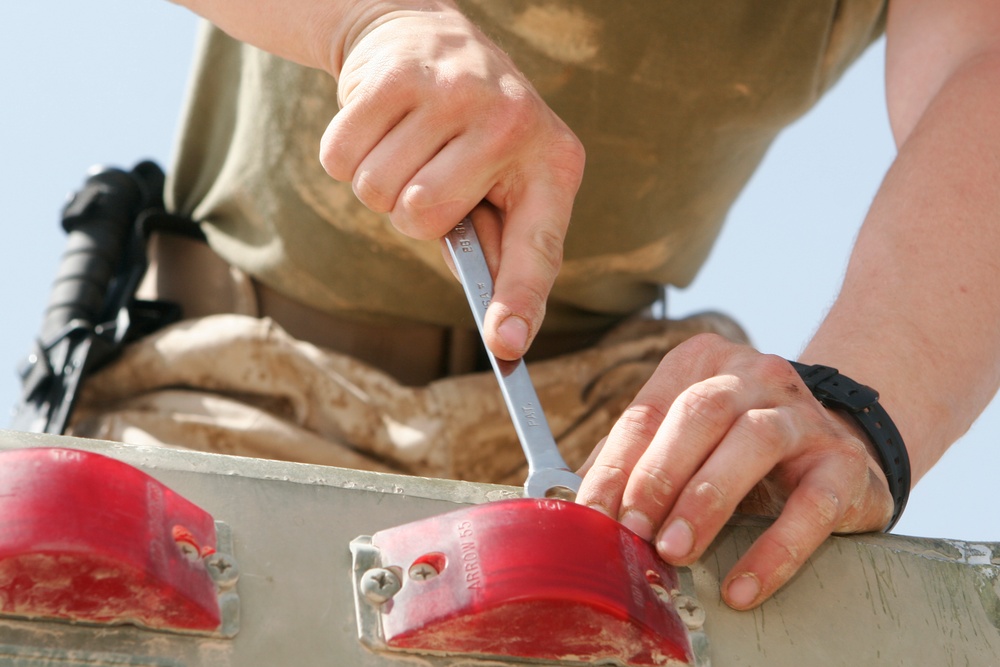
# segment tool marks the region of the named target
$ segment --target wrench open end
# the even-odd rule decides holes
[[[526,496],[533,498],[542,498],[566,500],[571,502],[575,501],[582,481],[579,476],[568,470],[547,469],[530,473],[525,483]]]

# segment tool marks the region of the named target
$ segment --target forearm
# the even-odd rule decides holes
[[[902,141],[898,157],[882,185],[858,239],[839,298],[803,355],[803,360],[837,367],[848,375],[877,388],[901,432],[910,454],[914,482],[927,472],[949,446],[962,435],[989,402],[1000,383],[1000,187],[1000,128],[994,118],[1000,102],[1000,53],[983,52],[954,69]]]
[[[367,28],[384,16],[396,11],[458,11],[451,0],[280,0],[170,0],[184,6],[211,22],[235,38],[279,56],[306,66],[322,69],[337,78],[349,48]]]

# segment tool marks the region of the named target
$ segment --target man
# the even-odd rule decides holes
[[[780,127],[804,110],[886,26],[888,108],[899,151],[858,237],[841,294],[799,361],[830,366],[876,389],[906,443],[915,483],[986,406],[1000,382],[1000,285],[995,258],[1000,247],[1000,129],[992,119],[1000,94],[1000,11],[990,1],[852,1],[725,4],[725,9],[616,3],[360,2],[190,0],[184,3],[232,36],[315,72],[241,48],[217,33],[207,38],[173,188],[177,207],[205,222],[210,245],[241,277],[259,302],[299,302],[333,316],[360,339],[384,326],[402,331],[390,347],[418,357],[441,345],[437,331],[460,325],[464,304],[423,245],[404,240],[318,175],[301,147],[315,144],[315,117],[330,119],[318,151],[324,169],[408,238],[437,240],[470,210],[496,270],[496,292],[487,317],[486,342],[499,358],[514,359],[545,345],[566,351],[583,350],[565,367],[605,369],[586,389],[631,386],[614,373],[653,351],[647,333],[621,332],[622,323],[655,299],[657,283],[685,284],[704,257],[726,209]],[[699,557],[735,509],[774,513],[777,519],[723,581],[723,598],[738,610],[755,607],[786,582],[829,534],[884,529],[899,508],[869,437],[849,416],[821,406],[788,362],[708,333],[669,347],[592,458],[578,500],[619,520],[655,545],[666,561],[683,566]],[[304,355],[294,373],[304,378],[312,365],[342,380],[329,393],[345,405],[406,404],[396,413],[377,412],[335,429],[393,435],[373,437],[372,451],[398,461],[411,457],[416,471],[432,469],[437,450],[426,447],[426,412],[422,402],[449,390],[475,412],[480,386],[460,377],[451,391],[433,381],[462,366],[416,368],[386,358],[373,340],[314,342],[349,352],[348,358]],[[227,383],[207,371],[200,387],[225,393],[256,390],[254,365],[236,355],[226,367]],[[383,378],[363,384],[351,356],[366,360],[402,381],[431,391],[407,394]],[[163,274],[193,251],[163,249]],[[292,396],[313,390],[291,383],[276,394],[293,407]],[[326,417],[288,408],[299,423],[316,425]],[[114,370],[91,390],[123,384]],[[259,367],[292,357],[268,357],[252,346]],[[626,343],[594,342],[610,330]],[[609,355],[622,353],[629,363],[608,365]],[[213,430],[216,449],[230,446]]]

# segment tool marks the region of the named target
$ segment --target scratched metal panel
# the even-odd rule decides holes
[[[373,654],[358,643],[352,596],[350,542],[354,537],[456,508],[458,504],[483,502],[511,496],[519,490],[504,487],[366,473],[332,468],[0,431],[0,447],[69,446],[100,452],[139,466],[231,526],[241,574],[238,585],[241,602],[240,633],[233,639],[202,638],[141,630],[127,626],[101,628],[12,620],[0,620],[0,667],[69,667],[102,665],[149,667],[273,667],[277,665],[384,667],[389,665],[468,666],[484,663],[458,658],[400,658]],[[699,598],[707,611],[706,627],[714,667],[806,665],[1000,665],[1000,545],[884,536],[830,538],[789,586],[756,612],[737,613],[720,604],[717,580],[760,532],[759,526],[744,522],[728,527],[703,560],[692,568]]]

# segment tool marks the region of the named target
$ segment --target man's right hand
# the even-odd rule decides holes
[[[573,201],[583,175],[584,149],[570,129],[553,113],[510,59],[449,3],[436,3],[433,10],[413,10],[403,1],[381,13],[361,12],[345,40],[343,66],[339,73],[339,99],[342,109],[330,124],[321,142],[321,163],[334,179],[352,182],[354,193],[373,211],[387,213],[397,230],[416,239],[440,239],[484,199],[493,205],[500,215],[500,232],[483,234],[486,252],[496,267],[495,294],[486,319],[486,341],[498,358],[515,359],[523,355],[541,325],[548,296],[560,264]]]

